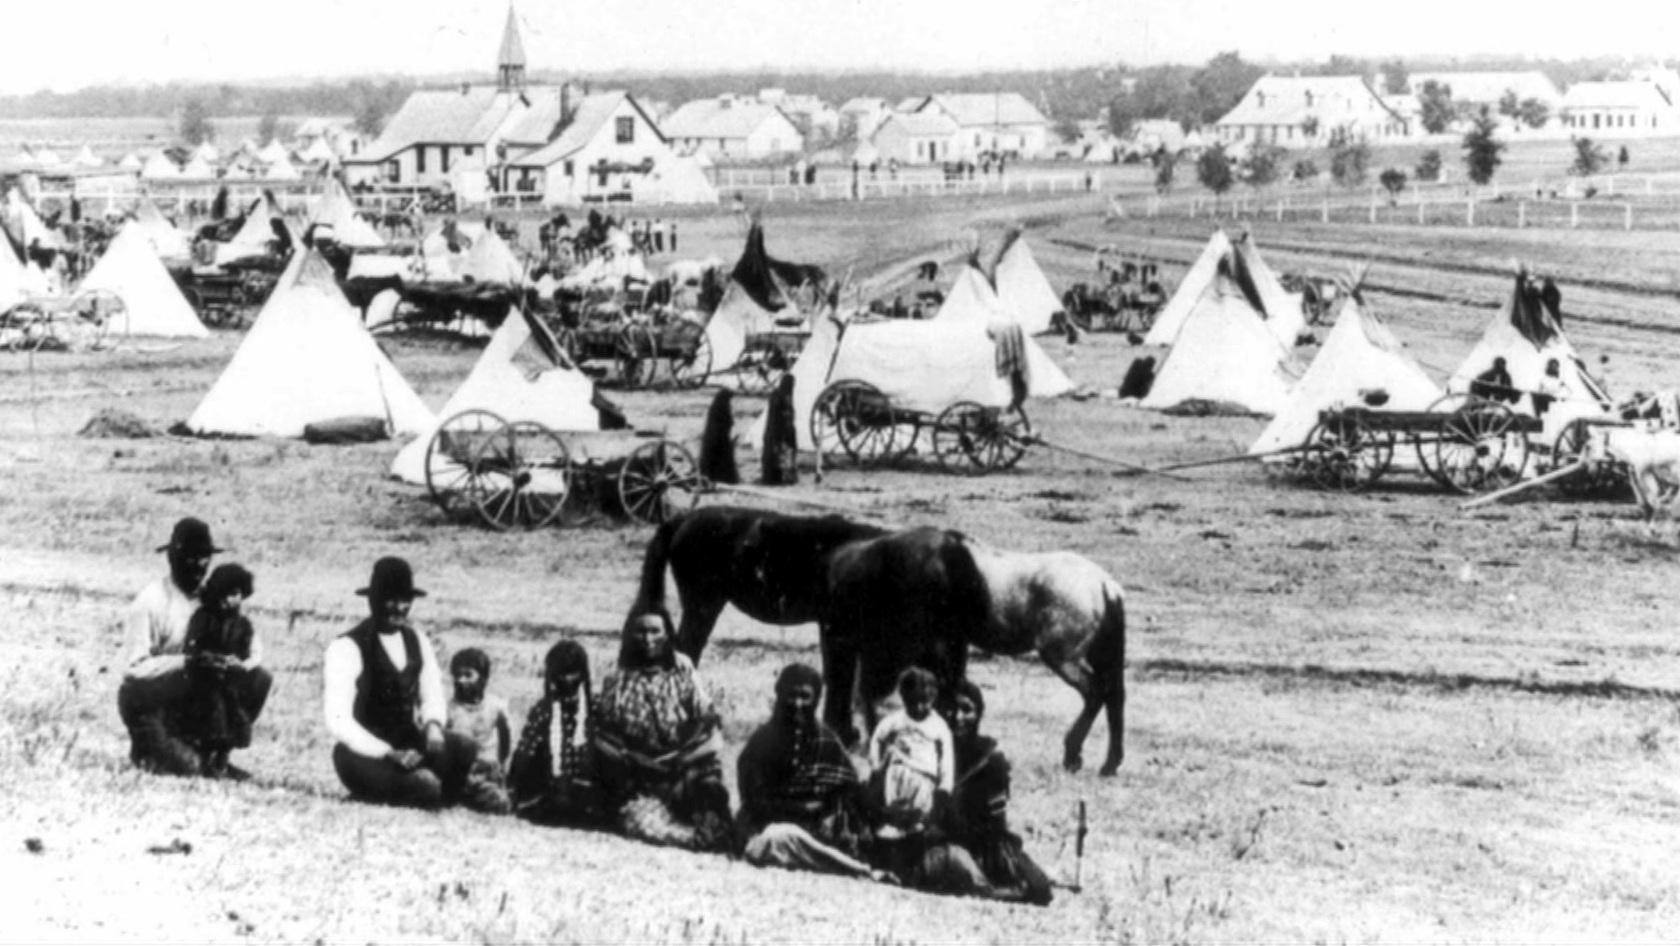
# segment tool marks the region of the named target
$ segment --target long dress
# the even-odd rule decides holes
[[[1011,892],[1030,903],[1047,904],[1052,900],[1051,881],[1025,851],[1022,839],[1009,828],[1007,817],[1011,773],[1010,764],[993,739],[975,735],[957,744],[957,773],[947,825],[948,837],[969,852],[995,892]]]
[[[516,814],[538,824],[585,826],[602,824],[604,815],[594,750],[590,742],[597,714],[588,699],[581,696],[570,714],[562,702],[546,699],[532,707],[509,765],[508,786]]]

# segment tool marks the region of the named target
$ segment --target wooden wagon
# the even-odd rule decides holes
[[[1404,446],[1414,454],[1418,471],[1448,488],[1464,494],[1501,490],[1528,475],[1536,452],[1531,440],[1543,430],[1540,419],[1519,413],[1503,402],[1468,395],[1448,394],[1424,411],[1388,411],[1363,406],[1324,410],[1294,457],[1293,469],[1306,480],[1324,488],[1361,492],[1395,469],[1396,450]]]

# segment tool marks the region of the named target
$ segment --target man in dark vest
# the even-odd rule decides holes
[[[415,586],[411,567],[405,559],[388,556],[375,562],[368,586],[356,592],[368,598],[370,617],[329,644],[324,661],[326,722],[337,743],[332,754],[335,770],[354,798],[372,802],[435,809],[460,802],[477,810],[503,814],[510,809],[505,792],[485,779],[469,778],[479,749],[471,738],[445,730],[447,704],[434,646],[408,621],[412,602],[427,593]]]

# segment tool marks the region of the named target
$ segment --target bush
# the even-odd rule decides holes
[[[1390,201],[1392,205],[1400,193],[1404,188],[1407,182],[1407,174],[1403,171],[1392,167],[1384,170],[1379,176],[1379,182],[1390,195]]]
[[[1197,175],[1200,183],[1215,194],[1216,198],[1230,189],[1234,182],[1234,178],[1229,160],[1221,144],[1204,150],[1197,163]]]
[[[1423,154],[1414,169],[1414,176],[1418,181],[1432,182],[1437,181],[1441,178],[1442,158],[1438,150],[1431,149]]]
[[[1581,176],[1590,176],[1599,172],[1608,162],[1608,154],[1589,137],[1583,136],[1571,139],[1575,149],[1574,158],[1569,172]]]
[[[1331,174],[1336,183],[1345,187],[1354,187],[1364,182],[1370,158],[1370,147],[1365,141],[1361,140],[1349,144],[1345,144],[1335,150],[1331,162]]]
[[[1292,170],[1292,179],[1299,182],[1311,180],[1317,177],[1320,172],[1315,162],[1309,159],[1303,159],[1295,163]]]

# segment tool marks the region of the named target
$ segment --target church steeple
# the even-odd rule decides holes
[[[526,57],[514,9],[510,2],[498,57],[498,85],[500,90],[517,92],[524,90],[526,83],[525,73]]]

